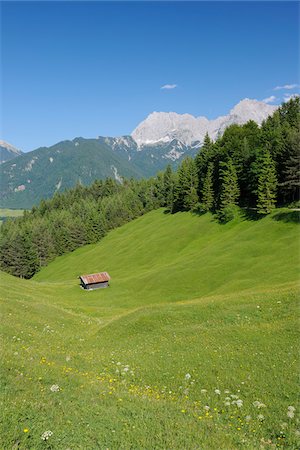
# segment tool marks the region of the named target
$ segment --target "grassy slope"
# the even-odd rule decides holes
[[[298,354],[297,349],[297,284],[299,265],[297,225],[293,213],[281,212],[276,216],[257,221],[238,220],[225,226],[213,222],[211,216],[196,217],[189,214],[164,215],[162,211],[155,211],[111,233],[101,242],[57,259],[30,281],[18,280],[3,274],[2,285],[3,338],[6,345],[3,359],[4,401],[9,404],[3,417],[6,430],[1,448],[10,448],[19,442],[19,448],[46,448],[39,435],[48,428],[54,433],[48,442],[58,449],[201,448],[270,448],[268,441],[286,448],[297,448],[295,430],[297,421],[286,417],[288,405],[296,406]],[[107,269],[112,277],[111,288],[86,293],[78,288],[77,274]],[[224,405],[225,396],[234,394],[243,400],[243,408]],[[50,391],[51,384],[61,385],[61,391],[55,394]],[[267,406],[259,410],[252,405],[257,399]],[[257,420],[258,414],[264,414],[264,421]],[[187,373],[191,374],[191,380],[184,379]],[[252,418],[248,424],[245,419],[249,414]],[[206,413],[204,406],[210,405],[210,411]],[[214,389],[220,389],[221,395],[215,394]]]
[[[24,210],[20,209],[14,209],[0,208],[0,223],[1,225],[2,221],[8,219],[6,218],[14,217],[12,218],[22,216],[24,212]]]
[[[24,210],[22,209],[14,209],[0,208],[0,217],[17,217],[23,215]]]

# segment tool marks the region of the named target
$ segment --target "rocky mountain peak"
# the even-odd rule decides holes
[[[224,132],[226,127],[234,123],[243,124],[252,119],[259,124],[276,110],[277,106],[273,106],[257,100],[245,98],[232,108],[228,115],[222,116],[209,121],[206,117],[195,117],[190,114],[180,114],[173,112],[153,112],[135,128],[131,135],[136,143],[140,147],[156,144],[160,142],[169,142],[176,139],[187,145],[193,145],[194,142],[203,142],[204,137],[207,132],[213,140]]]

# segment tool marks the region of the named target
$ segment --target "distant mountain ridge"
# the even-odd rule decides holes
[[[234,123],[243,124],[250,120],[254,120],[259,124],[276,110],[277,106],[273,106],[254,100],[244,99],[233,108],[228,115],[212,120],[202,117],[197,118],[188,114],[154,112],[138,125],[131,135],[118,137],[100,137],[93,139],[86,139],[79,137],[72,140],[60,142],[50,147],[42,147],[31,152],[23,153],[11,146],[10,154],[16,156],[0,165],[0,202],[2,207],[29,208],[44,198],[49,198],[56,192],[72,187],[78,182],[84,184],[89,184],[95,180],[111,177],[119,181],[124,177],[147,177],[152,176],[170,164],[175,168],[185,156],[195,156],[202,144],[206,133],[214,140],[223,133],[226,127]]]
[[[166,112],[153,112],[142,122],[136,128],[131,135],[139,146],[150,145],[160,142],[169,142],[175,138],[184,144],[190,146],[203,142],[206,132],[214,140],[223,133],[226,127],[232,124],[243,124],[252,119],[259,124],[276,110],[278,106],[269,105],[263,102],[246,98],[238,103],[227,116],[221,116],[213,120],[209,120],[205,117],[195,117],[189,114],[178,114],[174,112],[164,113]]]
[[[1,164],[14,158],[21,155],[22,153],[23,152],[12,145],[5,141],[1,140],[0,141],[0,164]]]

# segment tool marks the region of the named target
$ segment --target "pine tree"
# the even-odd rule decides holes
[[[197,168],[195,162],[191,157],[186,157],[182,162],[179,168],[178,173],[178,179],[177,184],[175,190],[174,200],[174,204],[173,211],[180,211],[193,210],[197,205],[199,200],[197,192],[198,184],[198,179]]]
[[[174,199],[174,188],[175,186],[174,177],[171,166],[169,165],[168,165],[164,173],[164,206],[170,211],[172,211]]]
[[[203,188],[205,174],[208,162],[212,157],[214,149],[214,145],[209,136],[207,132],[206,134],[203,143],[203,144],[195,158],[195,164],[196,164],[199,183],[198,184],[198,190],[199,194],[202,192]]]
[[[276,202],[277,178],[275,164],[268,149],[266,149],[260,162],[260,171],[258,179],[257,198],[257,209],[260,214],[269,214],[275,206]]]
[[[213,179],[213,164],[211,161],[208,165],[207,171],[206,175],[204,179],[202,194],[202,209],[205,211],[211,211],[214,203]]]
[[[237,175],[235,167],[231,159],[230,159],[225,163],[221,163],[220,176],[222,185],[221,189],[220,202],[220,208],[221,210],[229,206],[232,206],[237,204],[239,198],[240,192],[239,188]]]
[[[298,126],[297,128],[289,130],[286,141],[288,149],[285,156],[285,160],[282,165],[282,169],[283,181],[279,184],[285,201],[288,202],[292,202],[300,199],[300,130]]]

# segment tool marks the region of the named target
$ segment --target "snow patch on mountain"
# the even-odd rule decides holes
[[[56,191],[60,189],[62,184],[62,178],[60,178],[60,179],[56,185],[55,184],[55,189]]]
[[[235,123],[240,125],[252,120],[259,124],[276,110],[277,106],[267,104],[263,102],[246,98],[238,103],[227,116],[221,116],[213,120],[209,120],[205,117],[195,117],[189,114],[180,114],[173,112],[153,112],[142,122],[135,128],[131,135],[141,151],[145,145],[146,146],[163,143],[167,143],[175,139],[188,146],[192,146],[196,143],[202,145],[206,132],[214,140],[223,133],[226,127]]]
[[[117,181],[122,184],[123,182],[122,178],[119,174],[117,168],[113,165],[112,164],[111,168],[113,172],[116,182]]]
[[[24,169],[24,171],[29,172],[32,170],[33,165],[38,158],[37,157],[33,157],[27,164]]]

